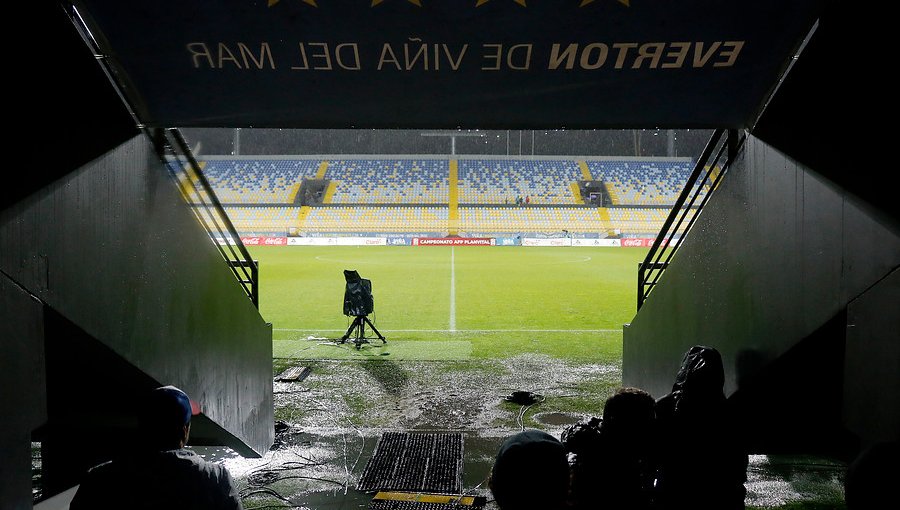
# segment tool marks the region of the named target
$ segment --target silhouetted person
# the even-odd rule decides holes
[[[625,387],[620,389],[605,402],[600,430],[600,435],[602,442],[602,451],[600,475],[601,489],[605,494],[603,507],[625,509],[651,509],[657,466],[655,444],[655,399],[647,392],[639,388]]]
[[[651,395],[642,389],[631,387],[619,388],[605,403],[602,417],[568,428],[563,435],[563,442],[569,451],[572,473],[570,503],[573,509],[583,510],[603,508],[626,510],[646,510],[652,508],[654,484],[656,473],[655,446],[655,401]]]
[[[714,347],[694,346],[685,354],[671,392],[657,400],[656,410],[659,435],[659,464],[656,495],[658,509],[677,510],[685,508],[725,510],[745,508],[748,457],[724,393],[724,368],[720,353]]]
[[[568,460],[570,469],[569,508],[576,510],[590,509],[594,507],[599,496],[597,481],[600,475],[599,468],[602,452],[602,442],[600,437],[601,417],[592,417],[587,420],[580,421],[566,428],[561,434],[561,441],[567,451]]]
[[[563,510],[566,506],[569,483],[569,469],[565,448],[559,440],[543,431],[535,430],[525,430],[511,436],[504,441],[498,451],[489,480],[489,486],[498,507],[502,510]]]
[[[231,475],[224,466],[206,461],[194,452],[184,448],[189,438],[193,407],[189,398],[183,391],[173,386],[164,386],[151,391],[139,411],[139,443],[134,454],[97,465],[87,472],[70,505],[70,510],[136,509],[201,510],[242,510],[242,504]]]
[[[870,510],[886,508],[892,504],[896,504],[897,496],[896,484],[900,478],[900,444],[896,441],[876,443],[862,451],[848,466],[844,483],[845,499],[848,510]]]

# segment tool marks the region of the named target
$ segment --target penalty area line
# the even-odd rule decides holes
[[[450,333],[454,332],[465,333],[502,332],[516,333],[514,332],[529,332],[538,333],[542,332],[555,333],[585,333],[590,332],[603,333],[622,332],[622,329],[456,329],[452,330],[446,329],[380,329],[380,331],[387,332],[397,332]],[[342,329],[293,329],[287,328],[283,329],[277,328],[272,331],[303,332],[326,332],[345,331]]]

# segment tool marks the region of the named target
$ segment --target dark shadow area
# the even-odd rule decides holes
[[[389,394],[396,395],[406,388],[409,383],[409,376],[399,363],[387,360],[366,360],[361,363],[361,367],[373,378],[374,378],[384,391]]]
[[[846,311],[842,311],[772,362],[765,364],[763,353],[746,351],[738,355],[738,390],[729,397],[741,425],[751,454],[809,454],[830,456],[847,460],[857,449],[856,441],[842,425],[842,404]]]
[[[132,451],[136,440],[137,426],[137,409],[134,397],[168,382],[155,380],[50,307],[45,306],[45,316],[48,419],[46,423],[32,433],[32,441],[41,443],[41,492],[49,497],[78,484],[83,473],[89,468],[99,463]],[[189,445],[228,445],[248,454],[238,441],[202,414],[193,418]]]
[[[0,208],[4,208],[26,197],[135,136],[139,131],[133,118],[123,104],[109,80],[96,63],[95,58],[57,2],[30,2],[16,8],[25,10],[26,20],[41,26],[44,34],[52,34],[54,61],[53,66],[29,53],[20,60],[26,65],[20,71],[29,79],[20,81],[23,95],[30,102],[29,107],[14,109],[23,117],[12,121],[16,128],[17,150],[36,157],[39,161],[40,171],[16,171],[15,185],[5,185],[0,193]],[[64,87],[64,92],[45,93],[46,87]]]
[[[159,384],[68,319],[45,305],[45,316],[48,422],[33,433],[33,440],[42,443],[42,481],[46,496],[54,495],[78,483],[82,475],[89,467],[128,451],[137,430],[137,417],[132,396],[139,391],[148,391]]]
[[[849,1],[829,1],[814,34],[752,131],[754,135],[829,179],[859,198],[881,217],[885,223],[896,231],[900,230],[900,218],[897,214],[895,192],[892,186],[874,185],[872,179],[877,177],[878,171],[874,169],[871,178],[864,178],[846,169],[858,167],[862,148],[885,146],[883,139],[889,132],[872,126],[870,119],[873,113],[880,110],[881,95],[873,92],[873,87],[880,87],[882,82],[874,73],[875,67],[861,65],[853,72],[834,72],[834,56],[845,53],[848,40],[866,41],[879,30],[873,27],[870,13],[861,11]]]

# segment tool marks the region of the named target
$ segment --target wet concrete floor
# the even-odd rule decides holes
[[[272,449],[259,459],[242,458],[227,449],[196,448],[204,457],[223,462],[237,479],[246,509],[287,508],[318,510],[367,508],[374,494],[356,491],[358,481],[382,434],[387,431],[414,432],[459,432],[463,434],[462,488],[465,494],[486,497],[486,509],[493,509],[486,481],[496,451],[503,439],[524,427],[542,429],[558,437],[568,425],[601,413],[603,402],[621,382],[620,366],[567,363],[544,356],[524,355],[500,360],[434,361],[323,361],[276,360],[275,373],[300,363],[312,369],[301,382],[275,382],[276,442]],[[843,509],[842,477],[845,466],[830,460],[812,457],[753,455],[748,472],[747,509]],[[514,391],[523,391],[534,397],[528,406],[506,401]]]

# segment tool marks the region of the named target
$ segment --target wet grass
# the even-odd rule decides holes
[[[249,247],[260,268],[260,312],[273,326],[276,340],[289,340],[309,337],[337,338],[347,331],[349,322],[343,314],[344,269],[354,269],[371,281],[375,307],[370,317],[382,333],[410,340],[429,340],[437,333],[545,331],[620,330],[636,313],[636,267],[648,251],[643,248],[420,247],[286,247],[259,246]],[[459,340],[477,343],[476,334]]]
[[[296,438],[259,464],[266,469],[296,463],[298,456],[312,456],[327,465],[314,470],[307,467],[287,469],[293,476],[319,477],[320,480],[286,477],[263,487],[255,487],[244,474],[235,478],[247,491],[270,489],[296,506],[322,510],[330,508],[363,508],[371,496],[352,489],[383,430],[419,431],[458,430],[465,433],[467,491],[489,496],[482,483],[501,438],[524,427],[542,429],[558,436],[565,427],[578,420],[601,415],[603,402],[621,383],[621,363],[603,364],[557,359],[547,355],[523,354],[498,359],[425,360],[347,359],[324,360],[276,359],[276,371],[299,363],[313,369],[304,381],[296,383],[276,383],[276,416],[294,429]],[[816,510],[845,508],[841,489],[843,465],[806,456],[753,456],[748,474],[747,510]],[[248,508],[285,505],[286,501],[259,491],[244,500]],[[532,404],[522,405],[505,400],[516,390],[531,392],[541,398]]]
[[[362,368],[379,384],[381,391],[394,395],[397,395],[409,385],[410,378],[406,370],[399,363],[388,360],[368,360],[361,363]]]
[[[426,334],[405,332],[382,332],[386,338],[386,343],[373,339],[357,348],[352,341],[341,343],[338,334],[335,338],[311,337],[301,337],[276,339],[273,343],[273,351],[276,359],[303,359],[314,360],[325,359],[366,360],[389,359],[395,361],[421,361],[430,360],[453,361],[506,359],[524,354],[539,354],[562,360],[584,363],[620,364],[622,353],[622,330],[611,331],[562,331],[528,332],[516,331],[480,332],[431,332]]]
[[[255,468],[231,464],[238,482],[248,493],[244,508],[363,508],[372,497],[352,490],[380,434],[387,430],[416,431],[462,431],[466,436],[466,488],[488,496],[483,482],[500,440],[520,428],[539,428],[557,436],[573,422],[602,414],[603,401],[621,385],[622,325],[630,321],[635,309],[636,267],[646,249],[560,248],[326,247],[252,247],[253,256],[260,261],[262,315],[274,325],[273,376],[293,366],[310,366],[310,374],[303,382],[275,384],[275,416],[295,432]],[[816,510],[845,508],[840,488],[842,467],[805,458],[756,456],[749,472],[747,510]],[[342,313],[343,269],[355,269],[372,280],[377,312],[370,317],[387,340],[385,344],[369,333],[367,343],[339,342],[350,322]],[[292,468],[271,484],[254,485],[249,473],[286,465]],[[539,400],[525,405],[505,400],[515,391],[532,392]],[[322,464],[311,467],[310,455]]]

